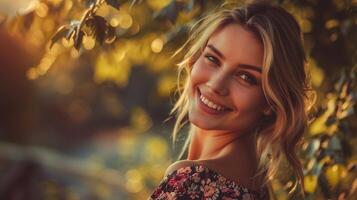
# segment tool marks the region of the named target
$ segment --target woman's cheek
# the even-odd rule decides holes
[[[261,95],[257,94],[257,91],[251,90],[253,89],[249,89],[242,87],[238,87],[240,88],[236,88],[232,91],[237,91],[233,94],[232,95],[234,100],[234,104],[237,106],[239,110],[250,111],[259,109],[262,107],[263,103]]]
[[[203,81],[208,78],[206,77],[209,76],[209,70],[206,69],[203,62],[199,59],[193,66],[192,68],[190,77],[193,84],[196,83]]]

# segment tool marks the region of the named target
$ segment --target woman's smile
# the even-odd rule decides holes
[[[197,89],[197,101],[199,105],[199,108],[205,112],[209,114],[217,115],[226,113],[230,111],[232,111],[233,110],[229,108],[221,105],[219,105],[210,100],[206,97]]]

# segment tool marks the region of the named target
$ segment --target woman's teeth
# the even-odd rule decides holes
[[[210,101],[201,94],[200,98],[202,102],[206,105],[211,108],[219,111],[223,111],[227,110],[227,108],[220,106]]]

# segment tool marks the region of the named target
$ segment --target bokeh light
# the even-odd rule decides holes
[[[9,194],[8,199],[13,199],[26,193],[28,200],[39,199],[126,199],[131,200],[146,199],[162,179],[167,168],[175,160],[180,148],[173,149],[171,141],[174,118],[166,121],[177,96],[177,65],[185,54],[187,49],[172,57],[175,51],[186,41],[190,28],[202,14],[220,6],[221,1],[180,1],[160,0],[128,1],[106,0],[91,12],[89,6],[96,1],[73,0],[20,0],[14,1],[0,0],[0,91],[2,99],[0,103],[0,163],[1,188],[0,196]],[[357,0],[347,1],[334,0],[297,2],[285,0],[281,1],[274,0],[294,15],[302,29],[307,59],[306,65],[307,77],[316,93],[317,101],[299,153],[304,169],[304,189],[307,199],[357,199],[356,159],[355,116],[356,86],[355,79],[356,54]],[[271,178],[274,199],[301,199],[298,195],[289,193],[295,182],[294,175],[283,167],[276,178]],[[81,41],[75,37],[80,29],[85,33]],[[184,126],[182,132],[188,130]]]

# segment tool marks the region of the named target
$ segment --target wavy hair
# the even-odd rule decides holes
[[[172,135],[174,147],[179,131],[187,122],[186,118],[188,114],[188,100],[189,76],[192,66],[200,56],[210,37],[213,33],[232,23],[242,25],[256,35],[262,42],[264,49],[264,54],[262,70],[262,87],[266,100],[274,113],[258,127],[256,133],[256,150],[259,160],[259,166],[257,175],[264,174],[264,185],[268,185],[270,180],[277,175],[278,166],[286,159],[292,168],[296,178],[293,190],[300,183],[303,189],[303,170],[297,154],[297,148],[301,146],[302,139],[308,123],[308,113],[314,101],[314,96],[305,71],[306,59],[303,43],[303,38],[301,30],[295,18],[281,7],[264,2],[255,2],[239,6],[225,5],[197,21],[192,28],[188,40],[176,53],[188,49],[183,59],[178,65],[178,89],[179,97],[169,115],[176,115],[176,120]],[[189,133],[178,159],[181,159],[188,147],[193,126],[191,124]]]

